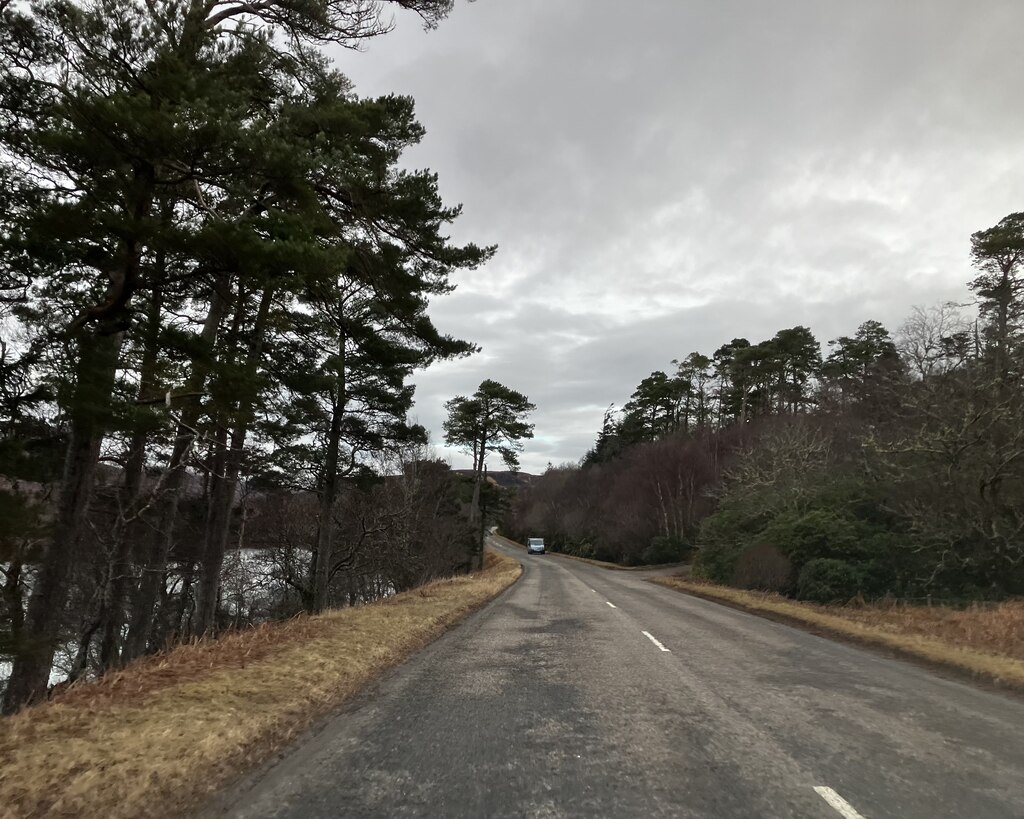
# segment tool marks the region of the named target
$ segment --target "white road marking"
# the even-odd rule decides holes
[[[610,602],[606,601],[607,605],[608,605],[613,608],[617,608],[615,605]]]
[[[864,817],[857,811],[844,799],[835,791],[831,788],[826,786],[817,786],[813,789],[833,808],[845,819],[864,819]]]
[[[646,631],[641,632],[656,646],[663,652],[668,652],[671,650],[667,648],[652,635]]]

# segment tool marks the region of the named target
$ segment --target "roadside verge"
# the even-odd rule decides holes
[[[1024,628],[1024,602],[1009,602],[992,608],[960,610],[939,608],[875,607],[850,608],[803,603],[773,595],[696,582],[674,577],[659,577],[650,581],[679,591],[822,634],[888,650],[902,657],[998,686],[1024,692],[1024,646],[1017,637]]]
[[[376,603],[277,623],[186,646],[144,660],[94,683],[75,686],[47,702],[0,721],[0,817],[82,816],[137,817],[180,815],[201,805],[221,787],[293,740],[314,720],[334,710],[380,676],[500,594],[521,575],[518,561],[489,551],[483,572],[436,582]]]

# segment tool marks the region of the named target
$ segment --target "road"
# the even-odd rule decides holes
[[[490,606],[425,650],[333,719],[281,763],[231,791],[222,814],[235,817],[756,817],[967,819],[1024,817],[1024,703],[920,668],[645,582],[641,573],[612,571],[553,556],[532,556],[500,545],[525,563],[521,581]]]

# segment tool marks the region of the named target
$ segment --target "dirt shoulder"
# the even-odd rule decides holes
[[[903,657],[969,676],[981,681],[1024,693],[1024,601],[1012,601],[995,605],[962,609],[939,607],[865,605],[861,606],[824,606],[798,602],[779,596],[702,583],[675,577],[657,577],[651,581],[680,591],[821,633],[884,649]]]
[[[0,817],[84,816],[137,817],[180,815],[197,807],[223,786],[293,740],[314,720],[330,712],[393,667],[500,594],[520,576],[521,566],[514,559],[488,552],[486,569],[479,573],[434,583],[374,604],[273,624],[177,649],[139,662],[98,682],[73,687],[47,702],[0,721]]]

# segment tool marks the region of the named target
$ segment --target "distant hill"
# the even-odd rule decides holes
[[[514,489],[527,487],[539,477],[522,471],[514,473],[508,471],[496,472],[488,471],[487,478],[499,486],[506,489]],[[456,469],[452,471],[457,474],[469,477],[473,474],[472,469]]]

